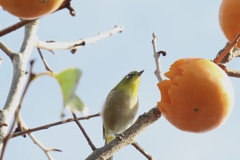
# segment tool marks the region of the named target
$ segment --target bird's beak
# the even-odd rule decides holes
[[[141,74],[145,71],[143,70],[141,71],[136,74],[137,76],[141,76]]]

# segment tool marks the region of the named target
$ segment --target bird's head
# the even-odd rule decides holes
[[[143,70],[139,72],[137,71],[133,71],[129,73],[125,76],[123,78],[116,87],[116,88],[131,92],[133,92],[137,94],[138,88],[140,82],[140,78],[141,74],[145,71]]]

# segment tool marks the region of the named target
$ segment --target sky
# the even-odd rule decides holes
[[[129,72],[135,70],[145,70],[142,76],[139,91],[139,99],[140,103],[138,116],[154,107],[160,99],[160,95],[157,85],[157,79],[154,74],[155,66],[151,41],[153,31],[158,35],[158,49],[166,51],[169,55],[161,58],[162,71],[166,72],[171,64],[180,58],[193,57],[200,57],[212,60],[220,49],[224,46],[227,41],[220,29],[218,21],[218,11],[221,0],[207,0],[199,1],[185,0],[181,1],[171,0],[166,1],[160,0],[154,0],[148,1],[144,0],[134,1],[124,0],[120,1],[112,0],[91,0],[85,1],[73,0],[72,5],[76,12],[76,17],[71,17],[66,9],[40,19],[40,23],[37,36],[42,40],[71,41],[83,38],[88,38],[111,29],[118,24],[124,27],[123,32],[79,49],[74,55],[67,51],[55,51],[55,55],[47,51],[42,51],[46,60],[56,73],[70,67],[78,67],[83,73],[77,90],[77,94],[89,109],[89,114],[94,114],[100,112],[108,92]],[[143,131],[135,140],[151,155],[157,160],[173,160],[177,159],[192,160],[210,160],[214,159],[223,160],[229,159],[234,160],[240,159],[240,116],[239,83],[238,78],[230,78],[234,88],[235,96],[234,108],[227,121],[221,126],[209,132],[196,134],[182,131],[174,127],[163,117]],[[21,111],[23,119],[27,125],[31,128],[54,122],[59,121],[63,103],[59,86],[55,80],[49,77],[42,77],[32,83],[27,93]],[[52,152],[51,155],[57,160],[83,160],[92,152],[90,147],[75,123],[70,123],[33,133],[47,147],[60,149],[64,152]],[[47,158],[40,148],[34,144],[30,138],[16,137],[8,143],[5,160],[16,160],[20,159],[29,160],[43,160]],[[0,67],[0,83],[1,87],[0,98],[0,106],[4,105],[10,85],[12,76],[12,63],[1,50],[0,55],[4,60]],[[80,122],[97,148],[105,145],[102,136],[102,126],[101,117]],[[0,38],[4,43],[14,51],[19,51],[24,33],[22,28]],[[131,146],[127,146],[114,155],[114,160],[133,159],[143,160],[146,158]],[[0,9],[0,29],[5,28],[19,21],[19,19]],[[31,59],[35,59],[34,72],[38,73],[46,71],[36,50],[31,54]],[[232,60],[228,66],[233,69],[239,69],[238,60]],[[66,119],[71,117],[70,111],[66,111]]]

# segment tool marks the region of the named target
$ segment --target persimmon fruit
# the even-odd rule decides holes
[[[0,0],[0,4],[3,8],[3,9],[16,16],[23,19],[34,19],[39,18],[46,15],[51,13],[58,9],[60,7],[64,0]]]
[[[157,83],[161,93],[161,100],[158,104],[158,107],[161,112],[170,123],[179,129],[184,131],[195,132],[204,132],[209,131],[219,126],[226,120],[230,113],[232,109],[234,98],[234,94],[233,90],[232,85],[229,78],[225,72],[217,65],[211,61],[206,59],[198,58],[187,58],[178,60],[172,64],[168,72],[164,75],[170,79]]]
[[[240,0],[222,0],[219,11],[219,22],[221,29],[228,40],[230,42],[232,42],[236,36],[240,33]],[[237,46],[240,47],[240,43],[238,43]]]

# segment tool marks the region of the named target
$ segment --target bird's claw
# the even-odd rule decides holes
[[[115,136],[121,140],[123,140],[124,134],[122,133],[120,134],[116,134]]]

